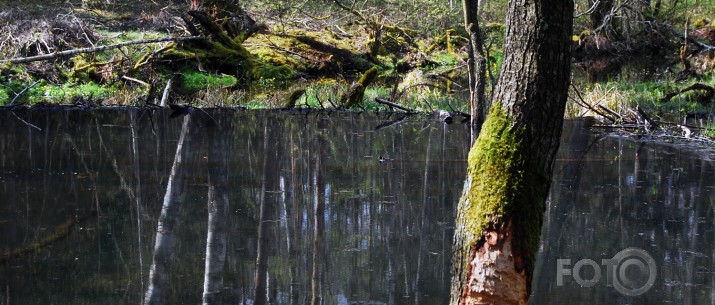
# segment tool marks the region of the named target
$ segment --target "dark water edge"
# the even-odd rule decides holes
[[[382,113],[316,113],[209,110],[171,119],[169,111],[129,110],[30,112],[21,116],[42,130],[29,127],[6,111],[0,112],[0,252],[24,250],[0,263],[0,304],[135,304],[143,302],[151,283],[163,282],[162,299],[168,304],[201,304],[206,281],[207,257],[218,270],[224,288],[208,296],[214,302],[236,304],[444,304],[448,303],[450,247],[456,205],[462,188],[469,145],[466,125],[446,125],[435,120]],[[713,167],[708,154],[684,148],[591,133],[584,120],[566,122],[543,228],[543,243],[534,280],[532,304],[690,304],[715,303],[713,277],[715,257]],[[627,297],[609,286],[605,278],[592,287],[583,288],[570,277],[564,277],[564,286],[557,285],[557,259],[591,259],[598,263],[631,246],[649,252],[659,269],[654,285],[641,296]],[[164,203],[172,202],[164,217],[160,217]],[[592,272],[583,268],[583,278],[592,278]],[[150,271],[166,267],[160,277]],[[378,129],[395,120],[399,123]]]

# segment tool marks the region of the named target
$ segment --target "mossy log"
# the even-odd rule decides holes
[[[299,89],[294,91],[287,97],[287,98],[284,105],[285,108],[294,108],[296,104],[297,101],[304,95],[305,91],[305,89]]]
[[[260,61],[257,56],[248,51],[241,43],[246,37],[242,35],[238,37],[231,37],[228,32],[206,13],[201,11],[190,11],[186,13],[205,31],[205,35],[211,38],[197,43],[175,45],[165,53],[164,59],[173,60],[177,59],[184,60],[198,60],[202,66],[207,67],[222,73],[233,75],[250,80],[263,79],[291,79],[295,73],[286,67],[278,67]],[[190,22],[188,18],[184,19]]]
[[[365,88],[373,82],[376,77],[378,72],[376,67],[372,67],[366,71],[358,81],[354,83],[346,93],[341,96],[341,104],[348,108],[352,108],[360,104],[364,96]]]

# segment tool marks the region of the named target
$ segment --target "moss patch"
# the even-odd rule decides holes
[[[457,218],[458,228],[465,236],[464,251],[477,243],[486,229],[502,227],[511,220],[513,226],[515,251],[520,252],[532,261],[526,262],[529,267],[533,265],[533,259],[538,248],[544,200],[548,190],[548,176],[535,158],[533,146],[528,144],[531,137],[526,130],[514,127],[515,123],[502,108],[500,104],[495,104],[492,109],[474,146],[469,153],[468,166],[468,187],[461,199]]]
[[[226,75],[218,75],[208,74],[196,71],[188,71],[183,73],[183,82],[182,87],[186,90],[194,91],[195,90],[207,89],[219,87],[230,87],[236,85],[237,80],[234,76]]]

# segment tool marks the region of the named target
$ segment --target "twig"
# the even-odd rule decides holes
[[[40,80],[38,80],[26,87],[15,96],[11,101],[8,106],[12,106],[17,99],[25,92],[36,85],[36,84],[40,82]]]
[[[586,15],[588,15],[594,12],[599,4],[600,4],[600,0],[598,0],[593,3],[593,4],[588,10],[582,13],[576,14],[578,15],[573,16],[574,19]]]
[[[622,121],[623,119],[623,117],[621,115],[607,107],[599,104],[598,107],[603,110],[617,118]]]
[[[76,49],[34,56],[8,59],[0,59],[0,63],[10,62],[11,63],[24,63],[38,61],[48,60],[60,57],[65,57],[78,54],[98,52],[122,47],[131,45],[163,42],[170,41],[184,41],[201,39],[205,39],[200,36],[187,36],[185,37],[172,37],[143,40],[136,40],[124,42],[112,45],[95,47]]]
[[[138,79],[126,76],[127,75],[123,75],[122,78],[123,79],[135,82],[141,85],[146,87],[150,87],[151,86],[147,83]]]

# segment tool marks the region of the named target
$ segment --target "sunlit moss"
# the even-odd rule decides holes
[[[183,81],[182,86],[185,90],[194,91],[203,89],[207,89],[221,87],[230,87],[236,85],[238,81],[236,77],[229,75],[219,75],[209,74],[197,71],[186,71],[182,74],[183,76]]]
[[[487,229],[493,229],[497,226],[502,226],[509,222],[517,223],[513,226],[514,234],[520,238],[515,238],[515,245],[518,250],[534,254],[538,249],[543,206],[548,187],[548,176],[534,158],[534,148],[523,139],[528,136],[528,131],[516,126],[515,122],[499,104],[494,104],[488,118],[484,124],[477,140],[468,157],[468,181],[465,185],[466,189],[460,200],[457,221],[457,230],[464,233],[465,238],[464,246],[469,247],[475,244]]]
[[[0,105],[5,105],[11,101],[10,97],[10,93],[8,89],[7,89],[0,87]]]
[[[77,84],[71,83],[67,83],[60,85],[55,85],[43,82],[43,83],[37,85],[27,91],[28,99],[31,104],[40,102],[59,103],[68,103],[77,98],[100,101],[108,97],[114,91],[112,88],[98,84],[93,82]]]

